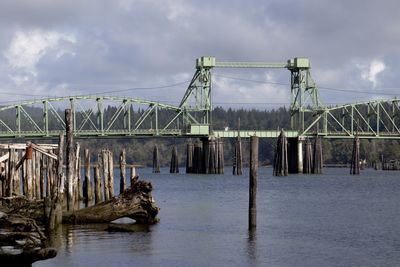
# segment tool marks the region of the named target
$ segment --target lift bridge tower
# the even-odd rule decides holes
[[[319,97],[318,90],[310,73],[311,66],[308,58],[298,57],[291,59],[286,62],[277,63],[267,62],[218,62],[215,57],[204,56],[196,59],[196,71],[179,106],[182,110],[184,114],[184,124],[190,133],[199,135],[212,134],[211,124],[212,96],[211,92],[212,90],[212,72],[213,68],[284,68],[289,70],[291,74],[291,81],[290,85],[291,95],[290,113],[291,119],[291,129],[301,134],[305,129],[305,120],[318,110],[324,110],[323,105]]]

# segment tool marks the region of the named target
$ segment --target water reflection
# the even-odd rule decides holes
[[[256,228],[253,228],[248,230],[247,246],[248,266],[257,266],[257,233]]]

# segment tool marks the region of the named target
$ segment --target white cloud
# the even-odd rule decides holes
[[[76,43],[76,40],[74,36],[51,31],[35,30],[25,32],[21,31],[16,32],[7,50],[2,53],[13,70],[13,74],[9,76],[17,85],[26,82],[38,75],[37,65],[43,57],[50,51],[55,52],[54,57],[56,59],[61,57],[65,54],[75,55],[72,51],[63,44],[63,42],[72,43]]]
[[[383,61],[375,60],[368,65],[370,66],[360,66],[362,71],[361,73],[361,77],[365,80],[372,82],[374,88],[375,88],[378,82],[377,78],[378,74],[384,71],[386,67],[386,66]]]

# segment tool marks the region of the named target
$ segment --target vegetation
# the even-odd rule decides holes
[[[152,162],[152,153],[154,145],[158,145],[160,156],[162,166],[168,166],[173,145],[177,145],[180,165],[185,164],[187,138],[135,138],[101,139],[93,138],[78,140],[83,149],[90,148],[92,161],[97,161],[97,156],[102,149],[109,149],[114,151],[114,157],[117,158],[122,148],[125,148],[127,153],[127,163],[151,166]],[[289,111],[284,107],[278,109],[268,110],[225,109],[221,107],[217,107],[213,110],[212,117],[213,119],[212,124],[215,129],[238,129],[240,120],[240,128],[248,130],[257,129],[278,129],[280,128],[289,129],[290,123]],[[370,163],[380,160],[382,156],[386,159],[400,159],[400,147],[398,141],[366,140],[361,140],[360,149],[360,157]],[[323,154],[325,163],[336,164],[345,164],[350,162],[352,147],[352,140],[325,140],[323,142]],[[271,139],[260,139],[260,163],[266,165],[272,162],[274,154],[275,140]],[[232,163],[233,147],[234,140],[224,139],[225,161],[228,166]],[[244,163],[248,162],[248,140],[243,139]],[[12,111],[7,114],[2,113],[2,120],[7,121],[13,121],[15,115]],[[41,109],[37,108],[36,112],[33,107],[29,114],[34,114],[33,117],[42,118]],[[105,112],[105,118],[111,117],[111,114],[115,112],[115,107],[108,107]],[[139,110],[137,111],[132,111],[132,118],[138,117],[143,111]],[[159,120],[168,119],[168,116],[160,115]],[[59,111],[60,116],[63,116],[63,112]],[[50,128],[56,127],[51,124]]]

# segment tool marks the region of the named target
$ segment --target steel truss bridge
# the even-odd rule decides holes
[[[212,124],[212,69],[217,68],[283,68],[290,71],[290,81],[291,103],[290,107],[291,129],[286,130],[287,136],[299,138],[321,136],[325,138],[352,138],[357,134],[360,138],[381,139],[400,139],[400,99],[379,100],[335,106],[327,106],[322,103],[317,87],[311,76],[310,69],[310,61],[306,58],[296,58],[280,63],[256,62],[219,62],[213,57],[201,57],[196,60],[196,71],[179,105],[172,105],[132,98],[105,96],[76,96],[60,97],[32,100],[0,107],[0,138],[49,138],[58,137],[61,131],[65,131],[64,110],[68,108],[73,110],[74,118],[74,135],[79,138],[98,137],[202,137],[213,136],[228,138],[237,136],[246,137],[254,135],[261,137],[275,137],[279,136],[279,131],[266,129],[234,131],[213,129]]]

